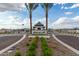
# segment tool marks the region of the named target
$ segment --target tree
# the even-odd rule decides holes
[[[48,13],[49,9],[54,5],[51,3],[44,3],[40,5],[45,9],[45,13],[46,21],[46,32],[48,29]]]
[[[30,25],[30,32],[32,35],[32,11],[36,9],[38,5],[39,4],[31,3],[25,3],[26,8],[28,9],[29,13]]]

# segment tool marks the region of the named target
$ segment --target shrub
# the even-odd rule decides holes
[[[16,49],[15,56],[21,56],[21,54],[19,50],[17,50]]]
[[[31,40],[32,39],[28,40],[31,41]]]
[[[31,44],[31,47],[30,45],[29,50],[35,50],[36,46],[35,44]]]
[[[48,48],[43,51],[44,56],[51,56],[52,54],[51,49]]]
[[[35,56],[35,51],[29,50],[27,53],[28,56]]]
[[[51,56],[52,54],[52,50],[49,48],[48,47],[46,39],[43,37],[41,39],[41,45],[44,57],[45,56]]]
[[[35,56],[35,50],[37,46],[38,37],[37,37],[33,38],[33,39],[30,45],[28,50],[27,55],[31,56]]]
[[[29,43],[27,43],[26,46],[29,46]]]

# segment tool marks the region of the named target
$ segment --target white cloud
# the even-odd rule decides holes
[[[60,18],[53,23],[54,25],[65,24],[69,22],[68,18],[64,17],[62,17]]]
[[[29,26],[29,19],[28,18],[22,19],[22,20],[15,16],[6,16],[8,17],[0,18],[0,28],[6,28],[17,29],[24,28],[28,28]],[[25,25],[22,25],[23,24]]]
[[[79,28],[78,24],[79,26],[79,16],[76,16],[72,18],[62,17],[61,17],[52,24],[52,27],[55,28],[69,28],[78,27]]]
[[[22,24],[26,25],[23,27],[28,28],[30,27],[30,19],[29,18],[25,18],[22,22]]]
[[[63,5],[67,4],[65,3],[61,3],[63,4],[59,4],[61,5],[61,9],[69,9],[69,7]]]
[[[3,11],[19,11],[26,6],[24,6],[24,3],[23,3],[0,3],[0,9],[1,13]]]
[[[77,4],[73,4],[73,5],[69,7],[65,6],[64,7],[62,4],[61,9],[70,9],[79,7],[79,3],[75,3]]]
[[[43,18],[37,19],[37,17],[35,21],[32,21],[34,27],[34,25],[38,22],[42,22],[40,23],[44,24],[45,27],[46,18]]]
[[[72,7],[62,6],[61,5],[61,9],[70,9]]]
[[[72,18],[75,22],[76,23],[79,25],[79,16],[75,16],[77,17]]]
[[[63,13],[68,15],[70,14],[73,14],[73,12],[65,12]]]
[[[71,19],[78,20],[79,20],[79,16],[77,16]]]
[[[74,4],[69,8],[74,8],[79,7],[79,4]]]
[[[30,22],[29,18],[22,19],[22,20],[15,16],[9,16],[7,17],[5,18],[7,19],[4,18],[0,20],[0,28],[8,28],[17,29],[20,28],[18,29],[23,28],[30,28]],[[36,19],[36,21],[32,21],[32,25],[33,25],[40,21],[43,25],[44,24],[45,27],[46,23],[46,18],[42,18],[40,19]],[[48,25],[50,29],[52,25],[52,22],[49,20],[51,19],[48,19]],[[24,26],[21,25],[24,24]]]

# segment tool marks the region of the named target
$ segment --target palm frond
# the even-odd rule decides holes
[[[34,4],[33,10],[35,10],[38,6],[40,4],[35,3],[37,4]]]
[[[52,8],[53,4],[54,3],[50,3],[48,6],[49,9]]]
[[[44,4],[40,4],[42,8],[44,8],[45,10],[45,8]]]
[[[35,4],[36,3],[29,3],[29,9],[31,9],[32,10]]]
[[[41,4],[42,8],[46,9],[46,8],[50,9],[53,5],[52,3],[45,3]]]
[[[25,5],[27,9],[32,11],[33,10],[37,8],[38,6],[38,4],[34,3],[25,3]]]

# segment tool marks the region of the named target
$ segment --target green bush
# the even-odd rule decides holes
[[[44,57],[45,56],[51,56],[52,54],[52,50],[49,48],[48,47],[46,39],[42,37],[41,40],[41,45]]]
[[[27,53],[28,56],[35,56],[35,51],[31,50],[30,49]]]
[[[37,37],[33,38],[33,39],[30,45],[28,50],[27,55],[31,56],[35,56],[35,50],[37,46],[38,37]]]
[[[44,56],[51,56],[52,54],[51,49],[48,48],[44,50],[43,51]]]
[[[17,50],[16,49],[15,56],[21,56],[21,54],[19,50]]]
[[[37,45],[33,44],[29,47],[29,50],[35,50],[36,46]]]
[[[27,43],[26,46],[29,46],[29,43]]]
[[[28,40],[31,41],[31,40],[32,39]]]

